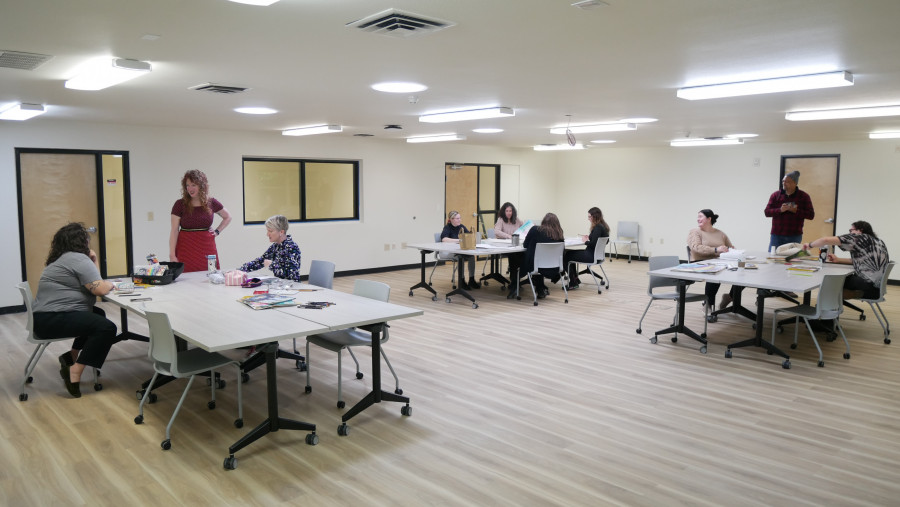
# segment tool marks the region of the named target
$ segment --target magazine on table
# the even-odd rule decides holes
[[[713,274],[724,270],[728,267],[724,264],[700,263],[690,263],[686,264],[681,264],[670,269],[673,271],[689,272],[698,273],[709,273]]]
[[[291,306],[295,305],[293,296],[269,294],[256,294],[242,297],[238,301],[256,310],[270,308],[278,306]]]

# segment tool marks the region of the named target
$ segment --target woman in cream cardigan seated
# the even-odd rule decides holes
[[[687,242],[691,252],[690,262],[694,262],[716,258],[722,253],[727,252],[734,247],[727,235],[722,231],[713,227],[719,216],[709,209],[703,209],[698,212],[697,219],[698,227],[691,230],[688,235]],[[714,305],[716,295],[720,287],[719,283],[706,282],[705,289],[708,305]],[[736,291],[742,290],[744,288],[733,286],[729,294],[723,294],[719,308],[720,310],[726,308],[731,302]],[[715,310],[714,306],[710,306],[710,311]]]
[[[517,211],[513,204],[506,202],[501,207],[498,214],[498,218],[494,228],[495,237],[499,239],[510,239],[515,231],[524,223],[517,215]]]

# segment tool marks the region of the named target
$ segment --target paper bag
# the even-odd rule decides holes
[[[476,247],[476,233],[472,232],[468,233],[459,233],[460,247],[461,250],[474,250]]]

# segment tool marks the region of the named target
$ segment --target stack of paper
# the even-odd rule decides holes
[[[270,294],[258,294],[242,297],[238,301],[256,310],[262,309],[266,309],[278,306],[291,306],[295,305],[293,296]]]
[[[690,263],[686,264],[681,264],[671,268],[674,271],[701,273],[717,273],[725,269],[728,266],[720,264]]]

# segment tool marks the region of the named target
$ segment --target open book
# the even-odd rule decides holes
[[[518,235],[521,241],[523,241],[527,234],[534,225],[534,224],[531,220],[527,220],[524,224],[517,229],[513,234]]]
[[[727,268],[727,266],[723,264],[687,263],[689,264],[681,264],[671,268],[672,271],[676,271],[700,273],[717,273]]]

